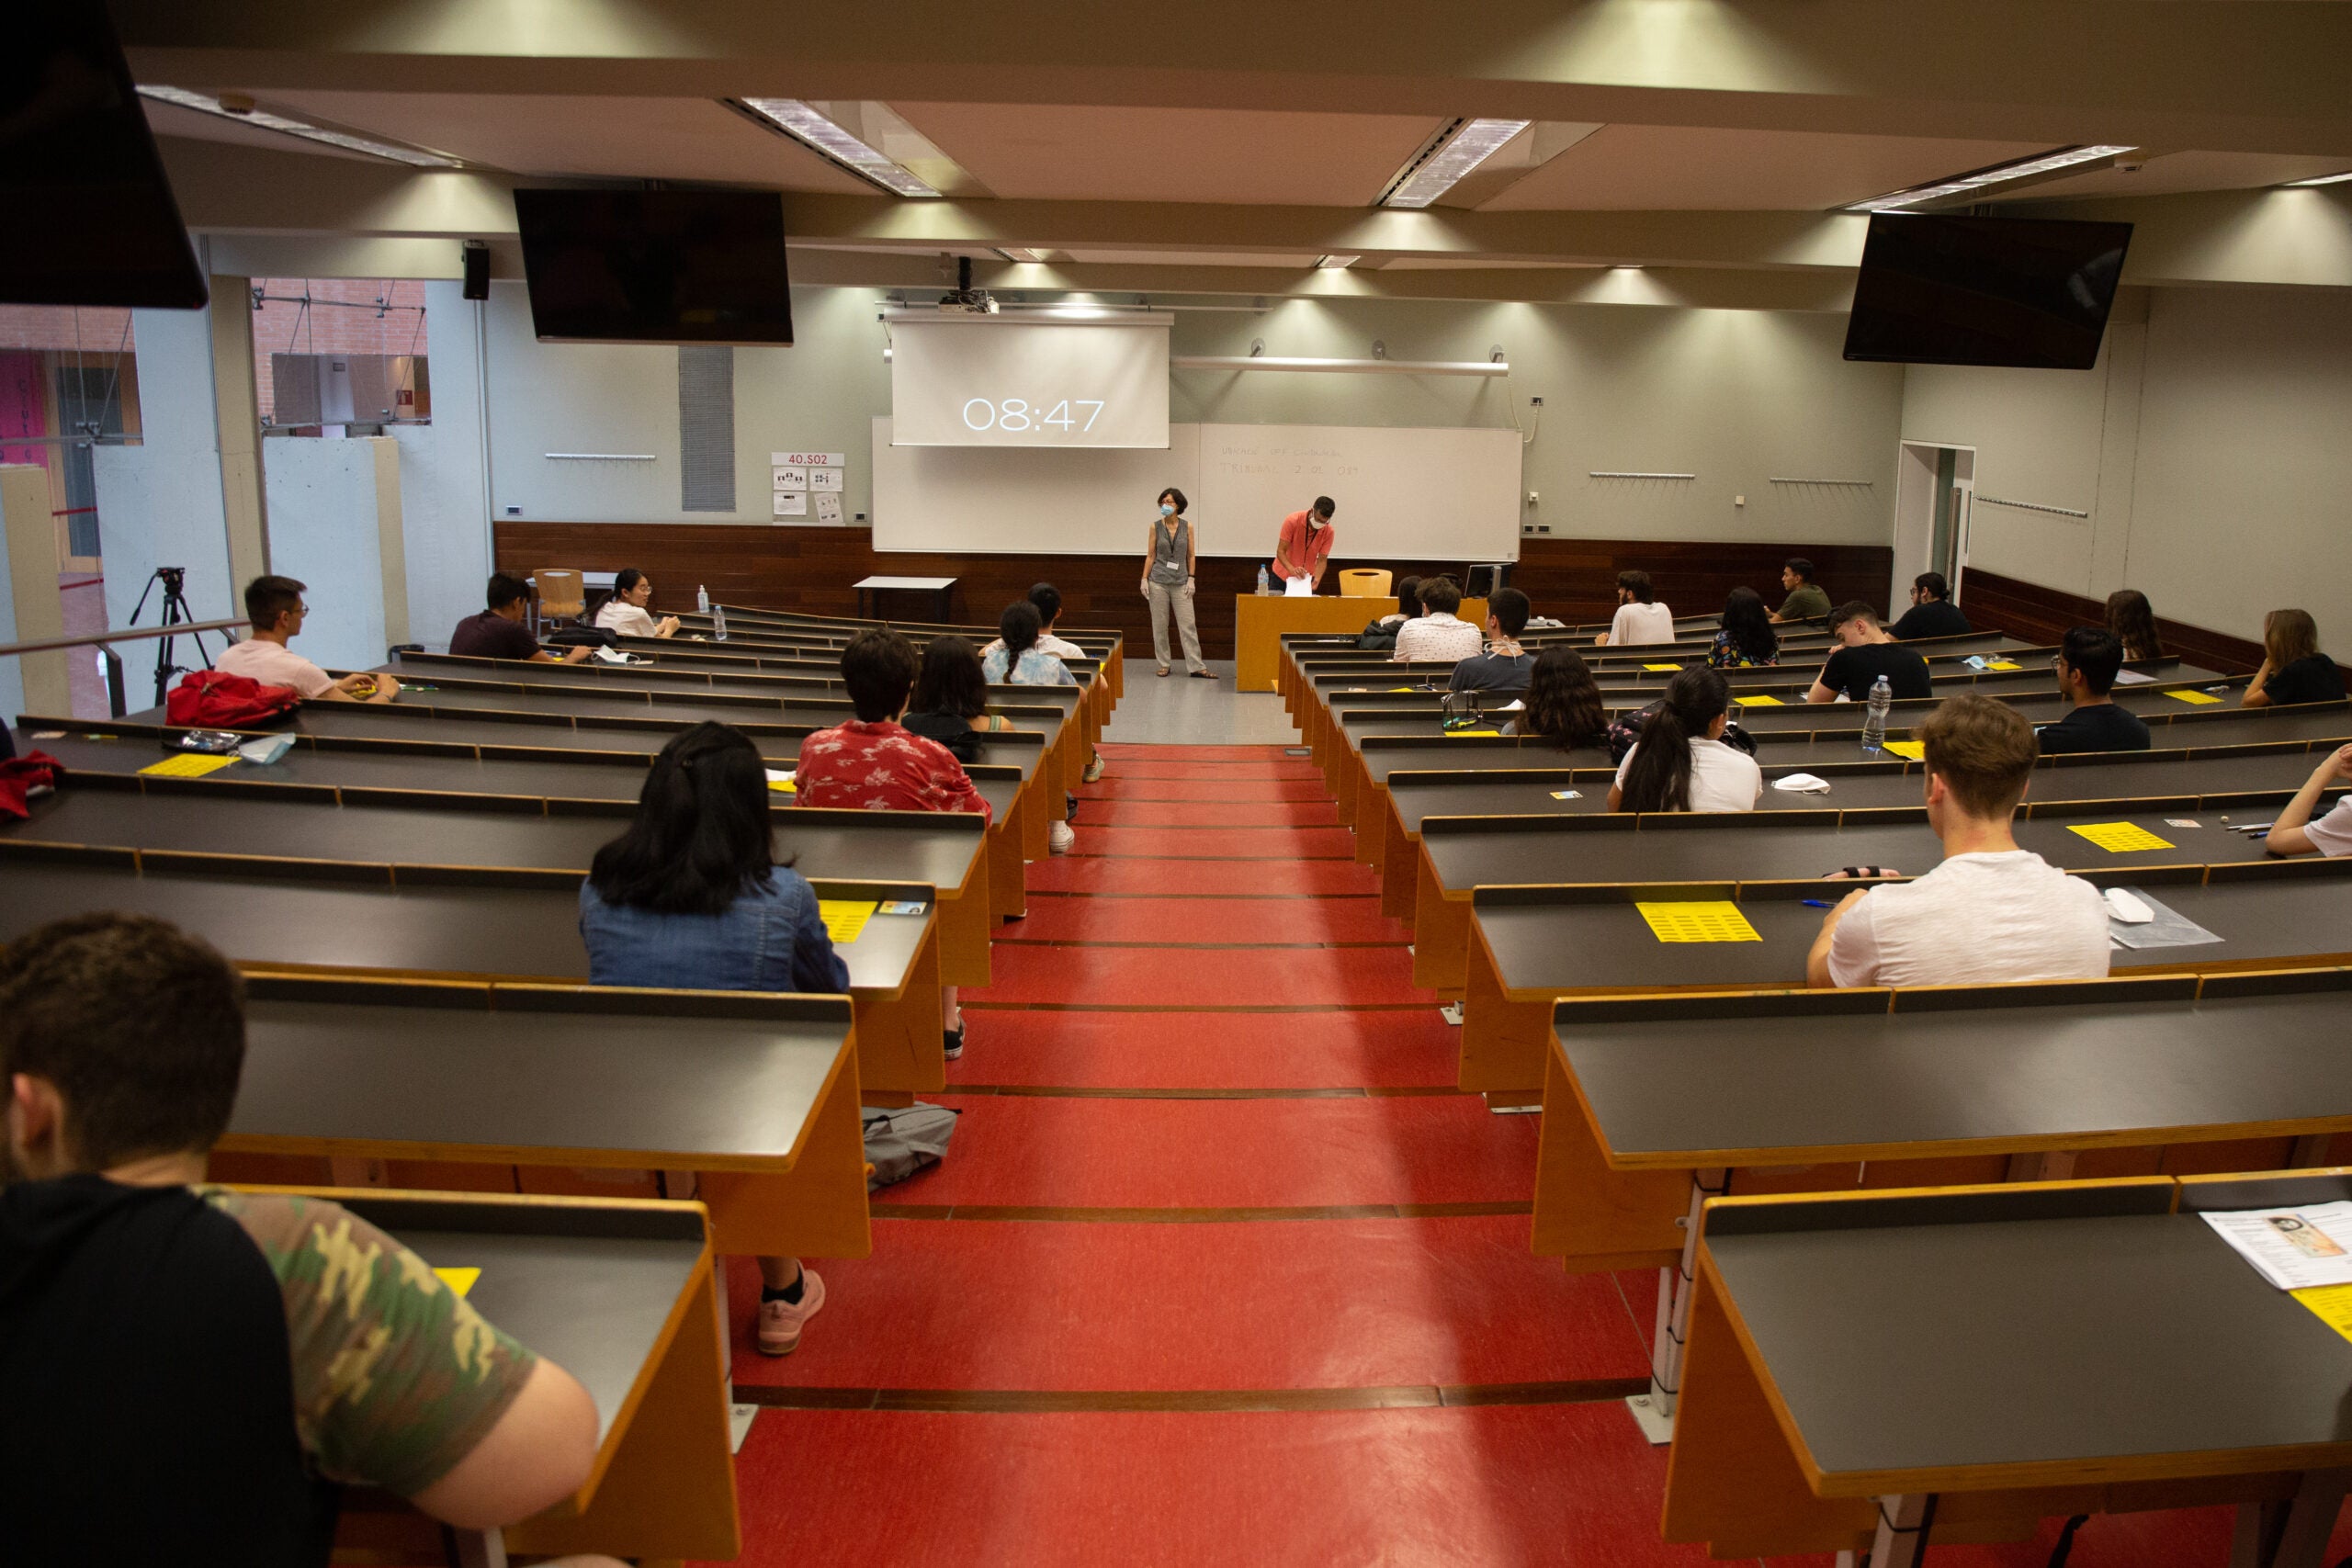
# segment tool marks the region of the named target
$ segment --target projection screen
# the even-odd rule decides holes
[[[894,446],[1140,448],[1165,449],[1169,445],[1169,329],[1172,317],[1138,311],[1097,319],[1037,318],[901,312],[889,316]]]

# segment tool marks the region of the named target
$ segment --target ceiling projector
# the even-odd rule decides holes
[[[972,265],[969,256],[956,258],[956,286],[939,299],[937,309],[944,315],[991,315],[998,312],[1000,307],[988,291],[972,288]]]

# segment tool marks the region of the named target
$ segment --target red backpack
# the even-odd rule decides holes
[[[288,686],[261,684],[250,678],[209,670],[188,672],[166,698],[166,718],[172,725],[196,727],[236,727],[271,718],[297,707],[301,700],[299,692]]]

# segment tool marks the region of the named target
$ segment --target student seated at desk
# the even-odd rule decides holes
[[[1530,615],[1530,603],[1523,592],[1505,586],[1489,596],[1486,651],[1460,660],[1450,678],[1449,691],[1488,691],[1505,693],[1523,691],[1531,679],[1533,659],[1522,650],[1518,640]]]
[[[1076,679],[1064,662],[1040,646],[1044,621],[1035,605],[1025,599],[1008,604],[1000,618],[1000,638],[982,654],[982,668],[989,683],[1075,686]]]
[[[1780,609],[1769,617],[1775,624],[1821,619],[1830,614],[1831,605],[1826,591],[1814,581],[1815,568],[1808,558],[1792,557],[1785,562],[1781,581],[1788,594]]]
[[[1485,643],[1481,629],[1459,619],[1454,613],[1460,607],[1462,593],[1452,579],[1443,576],[1423,580],[1417,585],[1417,599],[1422,614],[1399,625],[1391,661],[1430,661],[1456,662],[1479,654]]]
[[[665,615],[657,622],[646,608],[653,594],[653,585],[641,570],[631,568],[617,572],[613,595],[599,608],[594,625],[622,636],[663,638],[673,637],[681,623],[676,615]]]
[[[2266,840],[2266,848],[2276,856],[2300,854],[2316,851],[2328,857],[2352,854],[2352,795],[2339,799],[2333,810],[2314,821],[2312,815],[2326,786],[2338,779],[2352,784],[2352,746],[2345,746],[2328,754],[2274,821]]]
[[[1914,882],[1851,893],[1826,918],[1806,962],[1811,985],[1906,987],[1990,984],[2107,976],[2109,959],[2109,922],[2099,890],[2086,880],[2067,875],[2016,844],[2010,820],[2025,795],[2038,752],[2030,724],[2013,706],[1974,692],[1946,700],[1916,729],[1925,748],[1926,811],[1945,854],[1936,869]]]
[[[1769,667],[1779,664],[1780,642],[1760,596],[1751,589],[1737,586],[1729,592],[1707,656],[1708,666],[1716,670]]]
[[[2065,716],[2037,732],[2041,755],[2150,750],[2151,733],[2143,719],[2113,703],[2110,692],[2122,662],[2121,642],[2103,627],[2078,626],[2069,629],[2052,662],[2061,690],[2075,705]]]
[[[1608,632],[1595,636],[1594,645],[1618,647],[1668,643],[1674,640],[1673,616],[1668,606],[1656,602],[1652,582],[1645,572],[1631,570],[1619,572],[1616,584],[1619,605]]]
[[[910,641],[896,631],[876,628],[860,631],[842,652],[841,664],[844,685],[857,717],[803,739],[795,775],[797,806],[858,809],[971,812],[990,819],[990,807],[955,757],[936,742],[910,733],[898,722],[906,711],[919,660]],[[965,1046],[965,1029],[955,986],[942,987],[944,1048],[949,1060],[959,1058]]]
[[[1503,726],[1502,734],[1548,738],[1563,751],[1583,747],[1600,748],[1607,744],[1608,716],[1598,685],[1588,665],[1574,649],[1555,645],[1537,655],[1532,669],[1522,711]]]
[[[1378,618],[1374,624],[1388,629],[1392,634],[1407,621],[1418,617],[1422,612],[1416,594],[1421,579],[1409,575],[1397,581],[1395,590],[1398,609]]]
[[[4,1557],[20,1563],[217,1563],[262,1568],[328,1563],[342,1483],[386,1488],[441,1521],[477,1530],[515,1523],[570,1495],[589,1475],[600,1431],[595,1405],[576,1379],[500,1332],[404,1247],[331,1201],[204,1188],[208,1155],[230,1119],[246,1049],[243,983],[218,953],[160,919],[105,912],[60,920],[25,935],[0,955],[0,1089],[6,1096],[0,1194],[0,1455],[6,1455]]]
[[[1608,797],[1609,810],[1641,812],[1744,812],[1752,811],[1764,785],[1756,759],[1720,739],[1729,721],[1728,684],[1712,669],[1692,666],[1672,678],[1663,703],[1643,723],[1638,739],[1622,761]]]
[[[849,972],[831,946],[813,888],[786,863],[775,863],[764,762],[751,739],[727,725],[707,721],[673,738],[651,764],[631,827],[597,851],[581,891],[579,921],[594,985],[686,989],[846,993]],[[826,1298],[822,1281],[793,1258],[760,1258],[764,1283],[756,1330],[758,1349],[771,1357],[789,1354]]]
[[[2299,608],[2278,608],[2267,614],[2264,625],[2265,660],[2245,692],[2241,705],[2249,707],[2343,700],[2346,694],[2342,674],[2335,661],[2320,650],[2315,621],[2309,612]]]
[[[1830,613],[1831,630],[1841,645],[1832,652],[1805,696],[1809,704],[1829,704],[1843,695],[1857,703],[1866,702],[1877,679],[1886,677],[1894,700],[1926,698],[1934,694],[1927,660],[1916,651],[1897,645],[1882,627],[1875,609],[1862,602],[1851,602]]]
[[[288,650],[288,640],[302,630],[308,608],[302,598],[307,585],[286,576],[264,575],[250,581],[243,593],[245,611],[253,628],[251,636],[227,648],[214,664],[219,671],[251,679],[261,684],[291,687],[305,699],[387,703],[396,700],[401,685],[390,674],[354,673],[336,680],[312,662]]]
[[[575,647],[560,658],[547,651],[523,624],[528,586],[519,580],[503,573],[492,573],[486,585],[486,609],[460,621],[453,631],[448,650],[453,656],[577,664],[588,659],[594,649],[585,644]]]
[[[1906,641],[1930,637],[1969,636],[1973,629],[1959,607],[1950,603],[1949,581],[1940,573],[1931,571],[1918,574],[1910,592],[1912,604],[1889,630],[1895,639]]]
[[[933,637],[922,650],[918,674],[902,724],[909,732],[941,744],[962,763],[977,762],[980,755],[979,733],[1011,731],[1015,726],[1007,716],[987,713],[987,682],[980,659],[967,640],[953,635]]]
[[[2114,591],[2104,603],[2104,618],[2107,628],[2117,636],[2122,645],[2126,660],[2152,660],[2166,657],[2149,600],[2143,592],[2127,588]]]

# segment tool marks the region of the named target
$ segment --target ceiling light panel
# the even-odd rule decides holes
[[[2286,186],[2291,188],[2320,186],[2352,181],[2352,170],[2321,176],[2285,182]]]
[[[2004,164],[1927,186],[1914,187],[1849,206],[1845,210],[1861,212],[1890,210],[1957,196],[2024,178],[2110,158],[2135,151],[2133,147],[2120,144],[2066,148],[2028,159]]]
[[[256,108],[242,112],[226,109],[217,96],[165,85],[140,85],[137,90],[141,96],[232,121],[417,167],[462,168],[462,161],[417,148],[335,130]]]
[[[887,190],[908,198],[934,198],[945,194],[935,182],[944,171],[929,168],[930,180],[908,164],[936,161],[952,170],[955,166],[908,125],[880,104],[820,104],[791,98],[748,98],[738,101],[752,115]],[[906,156],[907,163],[890,154],[895,152]],[[892,146],[892,142],[911,140],[907,145]]]
[[[1530,120],[1477,118],[1463,122],[1452,136],[1403,176],[1379,204],[1389,208],[1417,209],[1428,207],[1532,124]]]

